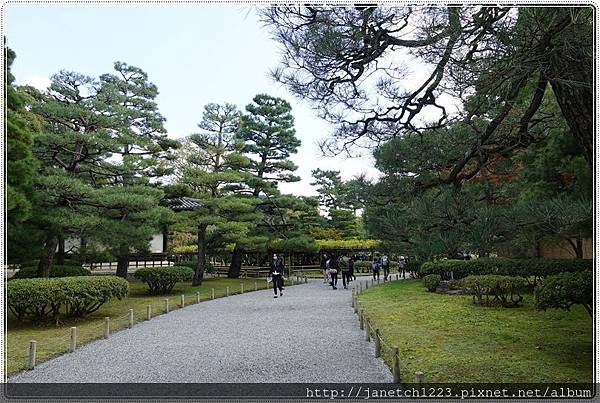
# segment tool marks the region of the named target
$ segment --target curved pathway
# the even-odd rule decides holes
[[[284,296],[274,300],[272,290],[257,291],[193,305],[136,325],[133,329],[117,332],[106,340],[100,340],[81,347],[76,351],[41,364],[35,370],[22,373],[10,378],[8,382],[103,382],[107,383],[138,382],[248,383],[341,382],[392,382],[391,373],[383,361],[374,357],[374,345],[366,341],[351,307],[351,290],[343,290],[340,280],[339,289],[334,291],[319,280],[310,280],[308,284],[286,288]]]

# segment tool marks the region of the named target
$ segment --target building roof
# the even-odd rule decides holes
[[[180,197],[182,198],[172,199],[169,202],[170,207],[175,211],[188,211],[202,206],[201,200],[193,198],[187,197]]]

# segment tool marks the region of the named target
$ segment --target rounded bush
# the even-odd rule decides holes
[[[86,269],[81,266],[72,265],[52,265],[50,271],[50,277],[62,277],[85,276],[90,276],[91,274],[90,270]],[[37,278],[37,266],[30,266],[28,267],[22,267],[14,274],[13,278],[17,279],[30,278]]]
[[[551,308],[559,308],[569,310],[572,305],[580,304],[584,306],[589,315],[593,316],[593,272],[584,271],[586,272],[564,273],[546,277],[537,288],[535,291],[535,302],[536,308],[544,310]]]
[[[427,288],[429,292],[434,292],[437,288],[441,282],[441,276],[436,274],[432,274],[426,276],[422,278],[423,285]]]
[[[103,304],[112,298],[120,299],[126,296],[129,290],[129,285],[127,281],[115,276],[85,276],[79,277],[17,279],[6,283],[8,309],[20,320],[28,320],[36,322],[42,322],[56,319],[62,310],[68,317],[75,316],[84,316],[96,310]]]
[[[177,266],[190,267],[194,272],[197,264],[197,260],[195,259],[194,259],[193,260],[185,262],[179,262]],[[205,272],[208,273],[214,273],[215,269],[212,263],[206,261],[205,266]]]
[[[134,277],[147,283],[149,287],[149,294],[154,295],[169,293],[173,288],[177,282],[186,281],[191,281],[195,271],[188,267],[180,266],[174,266],[172,267],[148,268],[139,269],[134,273]]]
[[[517,277],[494,275],[474,275],[463,278],[460,282],[460,286],[469,294],[473,296],[473,303],[485,306],[491,306],[500,305],[504,307],[514,307],[519,305],[523,298],[520,294],[527,288],[527,280],[521,277]]]

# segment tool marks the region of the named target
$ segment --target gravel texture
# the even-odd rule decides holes
[[[34,371],[27,371],[10,378],[8,382],[191,382],[195,383],[246,382],[270,383],[287,382],[392,382],[392,375],[382,360],[374,357],[374,343],[367,342],[351,306],[351,291],[343,289],[340,281],[338,290],[333,290],[320,280],[309,280],[308,284],[285,288],[283,297],[274,299],[272,290],[257,291],[189,306],[135,325],[133,329],[117,332],[106,340],[100,340],[81,347],[76,351],[38,365]]]

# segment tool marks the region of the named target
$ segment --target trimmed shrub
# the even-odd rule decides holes
[[[82,317],[99,309],[105,303],[114,298],[121,299],[127,296],[129,291],[129,284],[125,279],[115,276],[91,276],[89,277],[68,277],[62,279],[65,286],[64,292],[65,296],[65,304],[67,316],[72,317]]]
[[[129,286],[127,280],[114,276],[85,276],[81,277],[18,279],[6,283],[7,304],[12,313],[20,320],[26,321],[41,322],[52,320],[56,320],[62,310],[69,316],[84,316],[96,310],[103,304],[112,298],[123,298],[128,294]]]
[[[455,279],[459,279],[472,275],[496,275],[530,277],[534,278],[534,286],[538,279],[563,272],[577,272],[581,271],[592,270],[593,264],[592,260],[578,259],[554,259],[542,258],[522,259],[500,258],[481,258],[470,260],[443,260],[426,262],[421,266],[420,273],[423,276],[431,274],[438,274],[445,280],[449,280],[452,275]]]
[[[182,266],[174,266],[172,267],[150,268],[145,268],[137,270],[134,274],[134,277],[147,283],[149,287],[149,293],[152,295],[156,295],[168,293],[172,290],[177,282],[186,281],[191,281],[195,271],[188,267]]]
[[[514,307],[519,305],[523,298],[520,294],[527,286],[527,280],[521,277],[517,277],[494,275],[484,275],[478,276],[474,275],[465,277],[461,280],[460,285],[467,293],[473,296],[473,303],[485,306],[495,306],[500,305],[504,307]]]
[[[569,311],[571,306],[578,304],[583,305],[590,316],[593,315],[593,272],[583,271],[585,272],[566,273],[545,277],[535,291],[535,304],[536,308],[543,310],[551,308],[560,308]]]
[[[64,285],[61,279],[17,279],[6,283],[6,299],[9,310],[21,321],[25,321],[42,322],[50,320],[54,320],[58,317],[61,306],[65,303]]]
[[[414,260],[408,260],[410,261],[406,262],[405,270],[413,275],[413,277],[419,278],[423,276],[420,272],[420,269],[423,262]]]
[[[195,259],[187,262],[182,262],[178,263],[178,266],[188,267],[195,271],[196,266],[197,264],[197,260]],[[205,273],[214,273],[215,269],[212,263],[206,262],[205,265]]]
[[[57,277],[91,276],[91,272],[81,266],[61,265],[53,265],[50,270],[50,277],[54,278]],[[15,274],[13,278],[17,279],[30,278],[37,278],[37,266],[21,267]]]
[[[434,292],[437,288],[439,285],[441,281],[441,276],[436,274],[432,274],[426,276],[422,278],[423,285],[427,288],[429,292]]]

